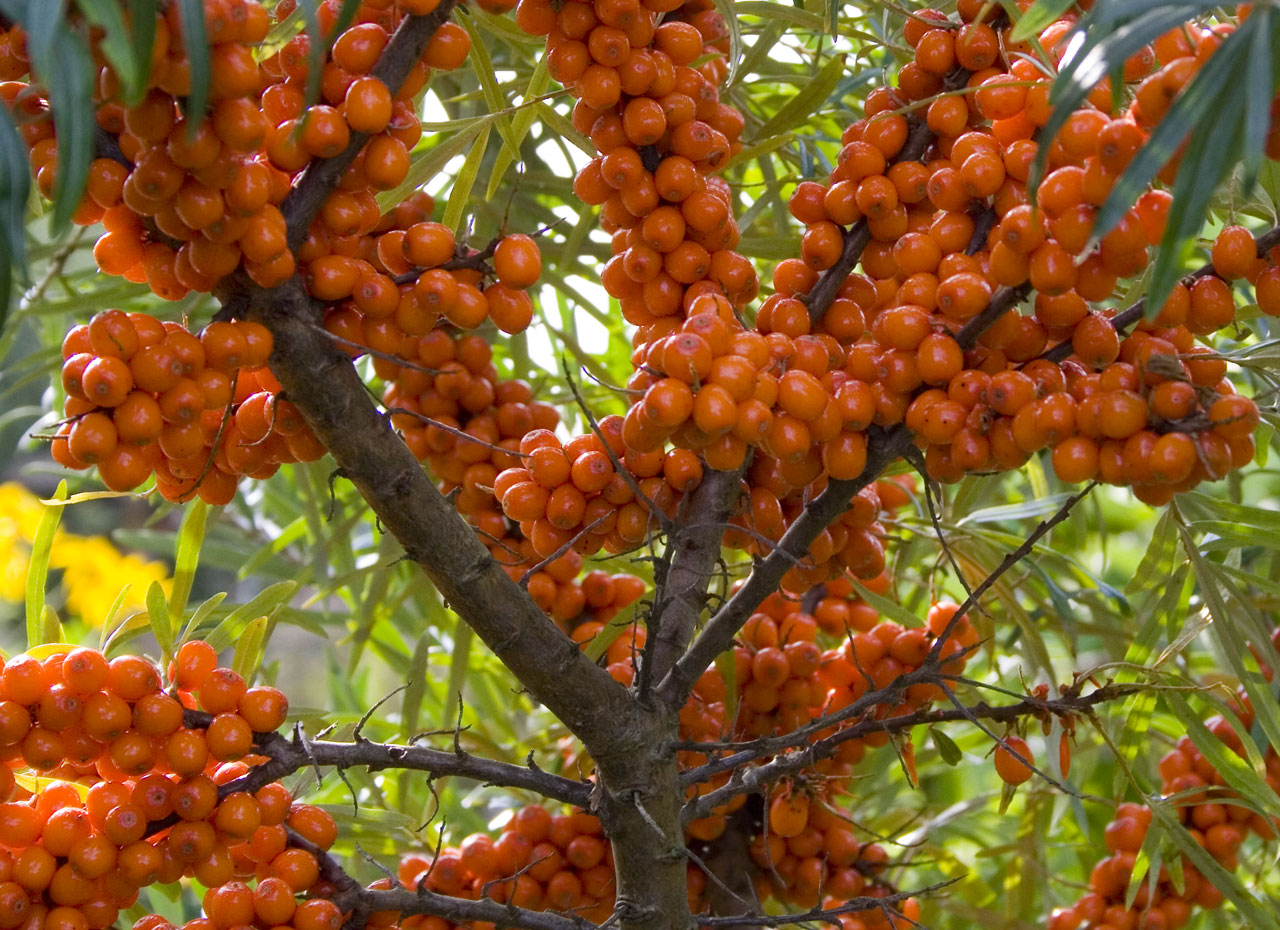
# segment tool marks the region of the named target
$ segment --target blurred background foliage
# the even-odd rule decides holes
[[[1117,489],[1098,488],[993,588],[978,619],[987,644],[972,674],[1014,692],[1084,676],[1150,683],[1154,690],[1101,712],[1077,730],[1069,794],[1033,780],[1010,801],[990,767],[991,740],[969,725],[914,733],[921,786],[911,789],[891,749],[872,754],[848,802],[849,816],[892,850],[891,881],[905,889],[953,877],[959,882],[925,903],[925,926],[1001,930],[1038,926],[1052,906],[1071,903],[1085,886],[1115,801],[1149,797],[1159,786],[1155,762],[1187,730],[1186,719],[1211,715],[1236,683],[1247,682],[1258,714],[1252,739],[1259,749],[1280,740],[1280,706],[1247,647],[1267,640],[1280,599],[1280,476],[1272,464],[1279,352],[1275,322],[1246,308],[1220,350],[1240,365],[1233,376],[1265,409],[1255,465],[1157,512]],[[310,733],[344,737],[380,701],[364,732],[372,739],[451,741],[470,751],[559,769],[570,750],[563,726],[535,707],[446,607],[326,459],[244,485],[234,504],[209,514],[187,613],[202,612],[191,630],[241,639],[242,662],[291,695],[292,717]],[[457,14],[475,42],[468,67],[435,76],[423,95],[424,132],[407,185],[426,185],[442,217],[480,246],[500,231],[542,230],[544,270],[535,325],[521,337],[493,340],[502,374],[526,379],[562,410],[568,431],[582,426],[559,365],[566,358],[596,415],[623,412],[631,346],[626,326],[597,281],[610,247],[593,212],[572,197],[572,175],[589,157],[589,145],[569,124],[570,98],[548,79],[535,42],[505,19],[474,9]],[[785,206],[792,184],[828,174],[843,127],[861,114],[861,102],[909,54],[900,37],[908,2],[718,0],[733,29],[728,99],[746,115],[745,147],[724,173],[736,198],[743,250],[768,282],[773,262],[799,253],[799,230]],[[206,294],[162,305],[145,288],[97,273],[91,258],[95,230],[70,227],[31,199],[19,213],[26,268],[15,274],[9,319],[0,340],[0,645],[11,654],[27,646],[23,588],[44,498],[65,478],[72,493],[99,491],[92,475],[60,473],[38,438],[60,409],[59,342],[67,328],[110,306],[203,324],[215,308]],[[147,632],[144,597],[151,581],[170,591],[184,514],[153,495],[88,498],[66,506],[50,564],[47,597],[68,639],[160,654]],[[893,527],[891,618],[919,625],[931,599],[964,596],[950,559],[977,584],[1070,494],[1036,458],[1017,474],[965,478],[937,503],[936,528],[924,498]],[[410,774],[350,772],[324,778],[298,772],[291,786],[338,818],[354,870],[369,879],[404,852],[492,826],[530,797]],[[1204,261],[1204,246],[1227,221],[1274,225],[1280,212],[1280,166],[1266,160],[1241,167],[1238,155],[1186,167],[1209,218],[1165,251],[1179,272]],[[1228,896],[1263,907],[1262,925],[1280,926],[1275,851],[1253,838]],[[1097,2],[1095,12],[1112,16],[1088,33],[1086,48],[1107,50],[1106,39],[1161,4]],[[1280,799],[1258,779],[1242,779],[1243,804],[1280,815]],[[171,917],[189,916],[199,896],[152,893],[148,905]],[[1143,855],[1154,862],[1177,847],[1176,830],[1154,829]],[[1056,775],[1059,725],[1031,743]],[[607,570],[649,574],[640,554],[601,559]],[[1230,910],[1199,914],[1195,927],[1239,927],[1240,915]],[[966,703],[1013,699],[971,686],[960,691]],[[1240,44],[1236,69],[1260,68],[1256,48]],[[262,614],[262,638],[246,648],[243,632]],[[1214,4],[1182,3],[1182,14],[1213,16]],[[1031,15],[1057,12],[1066,4],[1043,0]],[[1245,90],[1223,85],[1209,103]],[[383,195],[384,206],[404,199],[400,189]],[[1202,751],[1214,738],[1191,730]]]

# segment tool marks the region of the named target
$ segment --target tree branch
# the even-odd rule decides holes
[[[241,269],[220,281],[215,293],[230,314],[266,324],[275,341],[270,366],[306,421],[381,521],[423,570],[450,605],[540,703],[548,707],[599,759],[612,753],[627,755],[639,723],[636,704],[624,689],[579,650],[501,568],[374,406],[350,358],[317,329],[319,312],[297,275],[273,289],[258,288]],[[317,211],[365,142],[358,133],[340,156],[311,162],[283,205],[291,248],[302,242]],[[426,16],[410,15],[402,22],[371,73],[397,91],[432,36],[449,15],[456,0],[447,0]]]
[[[890,464],[902,456],[915,438],[903,422],[886,429],[870,428],[867,448],[867,463],[861,475],[854,479],[830,481],[825,491],[809,503],[785,533],[774,550],[756,565],[744,584],[707,623],[702,633],[659,685],[659,691],[671,706],[680,706],[701,674],[719,654],[730,647],[737,632],[763,600],[776,589],[783,576],[795,561],[802,558],[818,535],[847,509],[852,497],[879,477]],[[969,321],[955,337],[962,350],[972,348],[984,331],[1027,295],[1030,287],[1023,285],[1015,288],[1001,287],[994,293],[986,309]]]
[[[353,741],[305,740],[297,732],[291,739],[276,733],[256,734],[255,749],[270,760],[253,767],[244,775],[222,786],[222,795],[239,791],[252,791],[302,769],[316,765],[341,769],[364,767],[371,771],[395,769],[427,772],[436,777],[452,776],[478,781],[486,785],[530,790],[541,796],[584,808],[590,803],[591,784],[572,780],[540,769],[530,763],[526,766],[475,756],[460,750],[444,751],[421,746],[382,743],[358,737]],[[185,726],[205,729],[213,717],[203,712],[188,710],[184,712]]]
[[[1146,301],[1145,297],[1138,300],[1127,308],[1114,316],[1111,320],[1112,325],[1123,338],[1128,328],[1142,320],[1146,311]],[[1257,255],[1262,258],[1274,247],[1280,244],[1280,226],[1272,228],[1257,239]],[[1061,362],[1070,356],[1073,350],[1071,340],[1066,340],[1048,349],[1040,358],[1055,362]],[[1192,282],[1198,279],[1215,273],[1212,262],[1208,262],[1182,278],[1182,282]]]
[[[367,133],[352,132],[348,146],[333,158],[312,160],[282,204],[281,211],[286,221],[288,247],[294,251],[305,240],[311,224],[324,202],[370,137]],[[428,15],[406,15],[370,73],[395,93],[405,81],[438,28],[448,20],[458,0],[444,0]]]
[[[725,526],[740,488],[742,469],[729,472],[707,469],[702,482],[692,495],[685,522],[669,538],[669,546],[674,552],[664,583],[656,594],[653,615],[657,618],[656,629],[649,631],[655,641],[649,680],[661,681],[686,648],[708,598],[708,582],[720,553]]]
[[[865,471],[857,478],[843,481],[831,480],[824,492],[808,504],[768,555],[756,564],[746,581],[707,623],[702,632],[659,685],[659,693],[669,706],[682,706],[697,679],[719,654],[730,647],[738,631],[754,611],[778,586],[783,576],[797,560],[802,559],[817,536],[846,510],[853,496],[873,481],[894,461],[901,456],[912,441],[912,433],[903,423],[886,430],[871,428]]]
[[[835,907],[825,908],[817,907],[805,912],[779,915],[767,915],[763,914],[699,918],[699,926],[704,927],[730,927],[741,926],[774,927],[818,921],[827,921],[850,913],[873,910],[883,910],[908,899],[943,889],[959,881],[959,878],[952,878],[915,891],[895,892],[882,897],[870,896],[859,896]]]
[[[272,290],[255,287],[241,271],[220,282],[218,295],[236,315],[256,320],[269,327],[275,340],[270,366],[316,435],[412,560],[417,562],[451,606],[532,694],[583,740],[595,757],[615,751],[625,752],[637,708],[627,692],[579,650],[500,567],[375,407],[350,359],[313,325],[318,312],[296,276]]]
[[[878,732],[895,733],[918,726],[977,719],[1010,722],[1025,716],[1043,716],[1049,714],[1062,717],[1083,713],[1100,704],[1126,697],[1145,689],[1143,685],[1109,683],[1087,695],[1069,693],[1058,699],[1046,700],[1028,697],[1018,703],[992,707],[983,702],[973,706],[947,709],[925,709],[882,719],[865,718],[829,736],[779,756],[764,764],[748,769],[742,768],[762,755],[756,750],[743,751],[682,773],[687,784],[695,784],[727,771],[739,770],[730,782],[687,803],[682,814],[686,821],[711,815],[712,810],[740,794],[750,793],[784,776],[812,767],[815,762],[831,757],[844,742]],[[880,689],[898,694],[914,683],[938,683],[946,678],[933,669],[924,667],[900,677],[901,685]],[[877,700],[859,701],[865,706],[883,703],[879,691],[863,696]],[[700,744],[704,752],[710,744]]]

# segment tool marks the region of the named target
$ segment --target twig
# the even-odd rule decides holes
[[[463,751],[442,751],[421,746],[381,743],[359,737],[353,741],[307,740],[305,748],[299,739],[288,739],[276,733],[255,735],[255,751],[268,757],[268,761],[255,766],[239,778],[220,787],[220,795],[240,791],[252,791],[310,765],[341,768],[364,767],[371,771],[394,769],[428,772],[434,777],[454,776],[502,787],[522,788],[578,806],[586,806],[592,785],[555,775],[533,765],[526,766],[479,757]],[[212,718],[202,712],[186,710],[185,723],[190,728],[206,728]]]
[[[920,726],[962,721],[974,723],[982,719],[1009,722],[1028,716],[1070,716],[1083,713],[1100,704],[1121,699],[1144,690],[1145,686],[1134,684],[1108,684],[1087,695],[1068,694],[1056,699],[1041,699],[1030,696],[1017,703],[992,707],[984,703],[972,706],[959,705],[950,710],[926,709],[881,719],[865,718],[802,748],[778,756],[763,764],[747,767],[760,758],[759,752],[747,751],[710,762],[681,774],[685,784],[696,784],[733,769],[737,770],[731,782],[689,801],[681,814],[685,822],[707,816],[737,795],[750,793],[785,776],[810,768],[816,762],[832,756],[844,742],[878,732],[897,733]],[[946,688],[942,676],[922,668],[899,678],[905,684],[930,683]]]
[[[581,529],[561,546],[541,561],[526,571],[519,580],[520,587],[527,587],[529,581],[533,575],[544,568],[569,551],[577,542],[611,517],[613,513],[605,513]]]
[[[729,927],[742,926],[775,927],[808,922],[829,920],[850,913],[885,908],[908,899],[938,891],[958,882],[961,878],[952,878],[923,888],[905,892],[896,892],[883,897],[861,896],[851,899],[840,905],[829,908],[814,908],[806,912],[778,915],[751,915],[712,917],[700,917],[697,922],[704,927]]]
[[[1040,522],[1017,548],[1006,555],[999,565],[976,586],[959,606],[941,633],[937,637],[926,659],[926,664],[934,665],[938,662],[942,648],[960,621],[977,603],[978,599],[998,581],[1000,577],[1033,551],[1037,542],[1066,518],[1074,507],[1096,487],[1099,482],[1093,481],[1079,492],[1066,500],[1051,517]]]
[[[1109,320],[1119,335],[1124,336],[1127,329],[1142,320],[1145,314],[1146,298],[1142,297]],[[1280,226],[1272,228],[1257,238],[1257,255],[1263,258],[1274,247],[1280,244]],[[1065,340],[1048,349],[1039,357],[1054,362],[1061,362],[1072,354],[1072,340]],[[1215,273],[1212,262],[1208,262],[1183,277],[1180,281],[1187,285],[1198,279]]]

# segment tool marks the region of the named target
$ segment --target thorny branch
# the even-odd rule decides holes
[[[475,756],[458,749],[443,751],[417,745],[404,745],[376,742],[358,736],[351,742],[304,738],[296,731],[292,739],[273,733],[255,735],[255,749],[269,760],[256,766],[243,776],[222,786],[224,794],[239,791],[252,791],[306,767],[314,766],[344,769],[363,766],[371,771],[395,769],[427,772],[434,777],[454,776],[496,786],[525,789],[569,804],[586,807],[593,785],[552,774],[531,764],[526,766]],[[187,727],[206,728],[212,718],[204,712],[185,710]]]
[[[709,816],[712,810],[740,794],[752,792],[784,776],[812,767],[815,762],[832,756],[844,742],[878,732],[893,733],[909,730],[917,726],[978,719],[1009,723],[1022,717],[1051,715],[1065,717],[1081,714],[1100,704],[1120,699],[1145,689],[1144,685],[1110,683],[1086,695],[1071,691],[1056,699],[1041,699],[1030,696],[1017,703],[992,707],[985,703],[948,709],[926,709],[881,719],[865,718],[807,746],[787,752],[766,763],[748,769],[742,766],[760,758],[761,753],[752,748],[682,773],[687,784],[695,784],[728,770],[738,769],[729,783],[689,802],[682,813],[686,821]],[[922,667],[877,692],[870,693],[862,699],[872,706],[885,700],[881,695],[888,691],[887,699],[894,700],[909,684],[924,683],[941,684],[951,677]]]

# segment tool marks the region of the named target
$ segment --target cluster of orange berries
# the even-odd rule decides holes
[[[637,576],[625,573],[610,574],[598,569],[583,573],[583,556],[571,549],[531,575],[525,583],[532,599],[578,642],[586,643],[603,631],[604,627],[625,608],[636,602],[647,590],[647,584]],[[513,578],[520,580],[526,571],[526,565],[534,564],[537,557],[529,541],[521,541],[520,552],[525,560],[516,566],[504,566]]]
[[[87,191],[75,218],[81,224],[103,221],[107,229],[93,250],[102,271],[147,284],[162,298],[176,301],[190,290],[207,291],[242,264],[250,278],[263,287],[282,283],[302,264],[317,297],[330,292],[354,272],[358,278],[368,269],[353,265],[381,218],[373,193],[400,185],[408,173],[410,150],[422,133],[411,101],[435,68],[454,69],[463,63],[471,43],[464,29],[448,21],[439,27],[401,88],[394,92],[371,72],[400,21],[415,10],[438,4],[364,0],[349,27],[336,37],[319,79],[321,101],[307,105],[311,36],[300,34],[260,62],[254,55],[272,27],[267,7],[256,0],[213,0],[202,5],[210,52],[209,112],[188,120],[179,102],[191,92],[190,63],[181,42],[180,7],[170,4],[156,19],[148,90],[140,103],[124,106],[116,73],[104,64],[94,87],[97,124],[117,142],[118,151],[92,161]],[[364,141],[357,158],[326,200],[302,247],[291,251],[281,207],[299,174],[314,160],[340,155],[354,141]],[[56,144],[46,98],[16,79],[0,86],[0,96],[17,109],[40,191],[49,196],[56,167]],[[25,39],[15,26],[3,48],[8,74],[15,78],[26,73]],[[316,7],[320,28],[331,35],[342,13],[342,3],[327,0]],[[274,15],[283,22],[297,3],[275,4]]]
[[[852,825],[828,802],[826,794],[815,796],[793,785],[774,790],[767,809],[768,829],[752,838],[748,851],[757,870],[753,875],[759,898],[776,897],[791,908],[839,907],[850,899],[864,896],[872,898],[888,896],[891,888],[876,879],[888,863],[888,854],[881,844],[860,842]],[[897,930],[913,926],[920,915],[919,902],[908,897],[891,911],[874,906],[841,915],[837,921],[842,930]]]
[[[579,809],[556,815],[535,804],[516,809],[496,840],[483,833],[470,834],[457,846],[444,847],[436,853],[412,853],[402,858],[397,876],[406,888],[422,887],[435,892],[468,899],[483,897],[535,911],[551,910],[578,914],[592,922],[602,922],[612,914],[616,893],[611,845],[603,835],[599,818]],[[449,930],[453,926],[438,916],[416,916],[400,920],[401,930]]]
[[[533,304],[525,290],[537,282],[541,272],[541,255],[534,238],[520,233],[504,236],[483,252],[461,246],[447,226],[429,220],[434,204],[430,195],[420,191],[381,218],[371,235],[361,240],[354,254],[322,254],[307,265],[305,280],[309,293],[326,304],[325,325],[354,357],[369,348],[383,363],[383,375],[388,381],[396,377],[394,358],[432,368],[432,360],[424,357],[423,340],[444,325],[459,330],[472,330],[488,321],[508,335],[524,331],[533,319]],[[298,255],[308,254],[308,245],[304,243]]]
[[[538,485],[529,466],[536,457],[524,447],[540,441],[547,445],[561,419],[554,405],[534,399],[532,388],[520,379],[501,379],[492,361],[492,346],[477,334],[454,335],[438,327],[417,338],[413,351],[420,364],[411,367],[384,357],[374,358],[375,371],[388,383],[382,399],[393,424],[414,454],[431,468],[441,487],[504,569],[517,581],[541,560],[554,554],[583,522],[594,524],[595,538],[590,535],[531,575],[526,585],[535,602],[570,632],[583,623],[605,623],[642,594],[645,586],[633,575],[590,572],[579,581],[585,552],[612,545],[617,551],[632,543],[611,536],[617,521],[615,510],[635,497],[596,443],[575,439],[564,450],[573,454],[569,477],[583,497],[564,503],[568,490],[556,492],[560,484]],[[503,506],[508,494],[521,480],[537,486],[519,491]],[[666,500],[672,492],[649,485],[657,497]],[[601,474],[613,491],[599,495]],[[615,428],[617,416],[602,422],[602,431]],[[533,469],[547,482],[547,469],[534,465]],[[517,506],[519,495],[530,498]]]
[[[1106,81],[1050,141],[1036,138],[1051,116],[1048,78],[978,3],[960,3],[960,25],[938,11],[924,10],[905,27],[915,58],[900,70],[897,87],[874,90],[866,102],[867,117],[846,129],[838,162],[826,184],[803,182],[791,197],[791,212],[806,225],[801,258],[780,263],[774,274],[775,293],[760,307],[759,328],[796,337],[811,329],[803,298],[840,256],[847,226],[858,222],[868,233],[861,274],[848,277],[818,327],[845,344],[844,369],[878,425],[906,422],[924,448],[931,475],[952,482],[969,472],[1017,469],[1035,452],[1051,446],[1054,468],[1065,482],[1099,479],[1133,487],[1142,499],[1159,503],[1205,479],[1216,480],[1251,458],[1257,405],[1235,393],[1209,348],[1194,343],[1235,320],[1230,280],[1249,277],[1276,310],[1280,267],[1259,257],[1254,236],[1240,226],[1227,228],[1214,244],[1214,273],[1177,285],[1156,318],[1122,341],[1111,322],[1114,311],[1090,309],[1145,267],[1149,248],[1162,237],[1171,196],[1149,189],[1110,232],[1093,243],[1093,218],[1163,110],[1155,108],[1146,89],[1158,83],[1170,100],[1229,28],[1177,28],[1130,58],[1123,79],[1140,85],[1127,112],[1116,113]],[[987,307],[998,287],[1035,290],[1034,313],[1005,312],[966,353],[953,336]],[[1057,64],[1074,19],[1070,13],[1044,30],[1038,39]],[[926,149],[906,153],[913,108],[934,136]],[[1033,193],[1027,186],[1042,146],[1047,146],[1047,172]],[[1071,356],[1060,364],[1044,357],[1049,346],[1070,346]],[[944,93],[946,79],[963,82],[964,93]]]
[[[909,629],[882,619],[865,601],[851,598],[854,586],[846,578],[829,582],[810,615],[798,600],[775,592],[747,622],[733,651],[735,695],[730,703],[726,678],[718,667],[703,673],[680,714],[680,739],[694,743],[749,739],[789,733],[826,713],[835,712],[920,666],[955,614],[958,606],[944,601],[933,606],[923,627]],[[887,861],[881,846],[858,844],[850,828],[833,813],[834,797],[849,791],[852,768],[864,758],[866,750],[886,745],[888,733],[877,732],[842,742],[836,753],[769,795],[766,812],[750,833],[751,852],[759,871],[751,873],[761,899],[773,897],[795,906],[812,907],[822,901],[833,905],[862,894],[888,893],[873,878]],[[644,628],[628,628],[608,646],[603,659],[615,680],[630,686],[647,637]],[[911,712],[939,696],[935,686],[917,685],[907,689],[899,701],[877,703],[858,718],[817,731],[812,739],[823,739],[856,722]],[[747,803],[746,795],[739,795],[688,825],[688,842],[712,846],[726,831],[730,817]],[[951,630],[941,654],[949,673],[959,674],[967,658],[957,654],[977,644],[977,633],[963,618]],[[677,754],[681,767],[693,767],[711,760],[706,751],[688,747]],[[687,789],[690,800],[726,784],[728,772]],[[879,910],[850,916],[869,928],[883,926]],[[691,879],[691,898],[706,880],[702,875]],[[727,707],[736,707],[736,717],[729,720]]]
[[[1126,907],[1126,897],[1153,815],[1149,807],[1134,803],[1121,803],[1103,835],[1109,854],[1095,865],[1090,875],[1090,891],[1071,907],[1057,910],[1049,917],[1048,930],[1075,930],[1087,927],[1096,930],[1177,930],[1187,924],[1195,907],[1215,909],[1225,900],[1222,892],[1183,855],[1180,882],[1163,866],[1154,886],[1143,878],[1132,903]],[[1224,868],[1232,872],[1239,867],[1238,851],[1251,832],[1268,841],[1277,837],[1277,821],[1236,802],[1238,795],[1226,785],[1226,779],[1187,736],[1158,761],[1163,796],[1177,795],[1177,813],[1194,840]],[[1206,721],[1206,728],[1231,752],[1243,758],[1246,752],[1239,732],[1248,732],[1254,722],[1251,703],[1242,686],[1229,706],[1237,724],[1218,714]],[[1264,751],[1265,781],[1274,790],[1280,790],[1280,754],[1270,745]],[[1280,629],[1272,634],[1273,643],[1280,647]],[[1273,672],[1264,662],[1263,672],[1269,680]]]
[[[160,672],[145,658],[128,654],[109,661],[94,649],[65,647],[49,650],[40,658],[24,653],[6,661],[0,674],[0,751],[8,764],[0,767],[0,827],[5,837],[0,856],[0,923],[40,930],[103,930],[136,902],[140,888],[192,876],[217,895],[238,885],[239,878],[252,878],[279,908],[318,885],[318,864],[311,852],[289,847],[288,829],[327,849],[337,832],[331,817],[316,808],[294,804],[290,792],[276,781],[251,792],[224,788],[251,770],[255,734],[272,732],[284,722],[288,703],[278,689],[248,686],[234,670],[218,667],[216,653],[206,642],[184,642],[168,672],[172,691],[163,690]],[[298,930],[338,930],[342,918],[327,901],[324,908],[299,903]],[[42,781],[34,796],[15,778],[15,767],[38,771]],[[209,718],[192,726],[185,712],[200,706]],[[207,912],[219,928],[252,921],[216,922],[216,909],[206,898]],[[287,915],[268,926],[290,922]]]
[[[563,442],[551,430],[537,429],[526,434],[518,443],[522,462],[499,473],[492,488],[506,517],[519,523],[521,531],[541,557],[549,556],[571,541],[576,551],[589,556],[603,549],[614,553],[632,549],[647,537],[655,520],[651,506],[672,517],[682,495],[695,489],[702,479],[702,464],[694,453],[678,449],[641,453],[627,449],[622,439],[623,418],[609,415],[599,422],[599,434],[591,433]],[[616,458],[627,474],[620,474],[614,465]]]
[[[209,323],[197,336],[176,322],[162,322],[146,314],[107,310],[69,331],[62,344],[62,385],[66,395],[63,421],[52,440],[52,455],[62,465],[81,470],[96,465],[103,483],[117,491],[132,490],[155,473],[158,491],[169,501],[189,500],[195,493],[211,504],[225,504],[233,497],[240,475],[267,478],[283,463],[315,460],[325,452],[291,403],[278,396],[282,388],[266,366],[273,342],[269,330],[257,323],[239,321]]]

